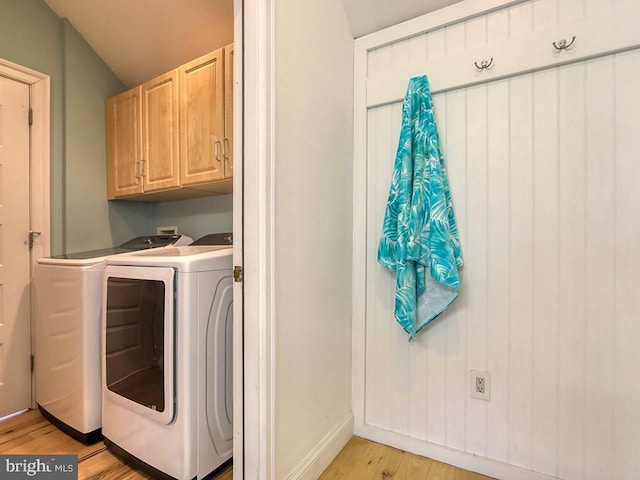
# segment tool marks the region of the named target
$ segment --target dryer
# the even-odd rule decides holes
[[[42,414],[59,428],[83,443],[93,443],[101,439],[101,379],[100,330],[102,291],[102,280],[105,266],[104,261],[109,256],[147,249],[190,244],[193,239],[183,235],[153,235],[136,237],[116,247],[61,255],[39,259],[34,269],[35,329],[34,369],[35,373],[35,397]]]
[[[105,443],[113,453],[146,470],[155,478],[187,480],[204,478],[221,468],[231,458],[233,441],[232,418],[232,247],[204,244],[199,240],[194,245],[128,254],[107,259],[103,287],[103,384],[103,434]]]

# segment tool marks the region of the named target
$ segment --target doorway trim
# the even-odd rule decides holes
[[[274,160],[274,100],[275,96],[274,0],[243,0],[243,91],[244,97],[243,120],[243,234],[244,302],[244,416],[243,435],[244,447],[243,478],[269,480],[275,478],[275,359],[274,264]]]
[[[244,129],[244,78],[243,74],[244,54],[244,0],[234,0],[234,24],[233,97],[233,180],[233,265],[245,268],[243,251],[244,237],[244,175],[243,171],[244,159],[243,153],[244,149],[243,135]],[[244,440],[245,407],[244,388],[244,283],[240,281],[234,281],[233,286],[233,443],[233,478],[244,479],[244,470],[245,447]]]
[[[30,231],[41,232],[35,240],[30,255],[30,274],[33,279],[33,269],[37,259],[46,256],[50,256],[50,76],[0,58],[0,76],[8,78],[26,84],[30,86],[30,103],[33,114],[30,132],[30,222]],[[33,339],[34,321],[33,308],[31,308],[31,351],[33,352]],[[34,378],[32,374],[31,403],[35,409],[35,389]],[[33,300],[33,289],[30,296]]]

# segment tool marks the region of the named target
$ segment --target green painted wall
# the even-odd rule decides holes
[[[179,233],[189,235],[195,240],[210,233],[232,232],[233,228],[232,213],[232,194],[204,197],[173,202],[167,202],[156,204],[153,211],[154,231],[156,226],[170,226],[175,225],[179,227]]]
[[[122,84],[67,20],[62,20],[41,0],[0,0],[0,57],[10,61],[49,75],[51,80],[51,254],[94,249],[120,243],[134,236],[155,233],[157,226],[177,225],[180,232],[196,238],[211,232],[232,231],[232,204],[230,195],[156,204],[124,201],[107,202],[106,197],[104,118],[104,99],[125,90]]]
[[[153,206],[136,202],[107,202],[106,197],[106,171],[104,99],[124,91],[125,87],[66,19],[62,21],[64,58],[64,85],[65,129],[64,133],[65,171],[64,179],[66,183],[64,205],[63,209],[66,229],[66,250],[70,252],[94,249],[121,243],[134,236],[156,232],[152,220]]]

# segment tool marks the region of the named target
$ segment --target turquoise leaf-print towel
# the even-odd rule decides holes
[[[395,318],[413,341],[418,332],[441,313],[457,298],[460,286],[458,270],[463,264],[458,233],[444,161],[440,146],[434,118],[433,105],[427,77],[421,76],[410,79],[402,110],[402,126],[378,252],[378,260],[380,264],[396,273]]]

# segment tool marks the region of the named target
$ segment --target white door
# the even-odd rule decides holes
[[[30,216],[29,161],[29,125],[28,120],[30,87],[26,84],[0,77],[0,417],[28,408],[31,401],[30,342],[30,255],[28,241]]]

